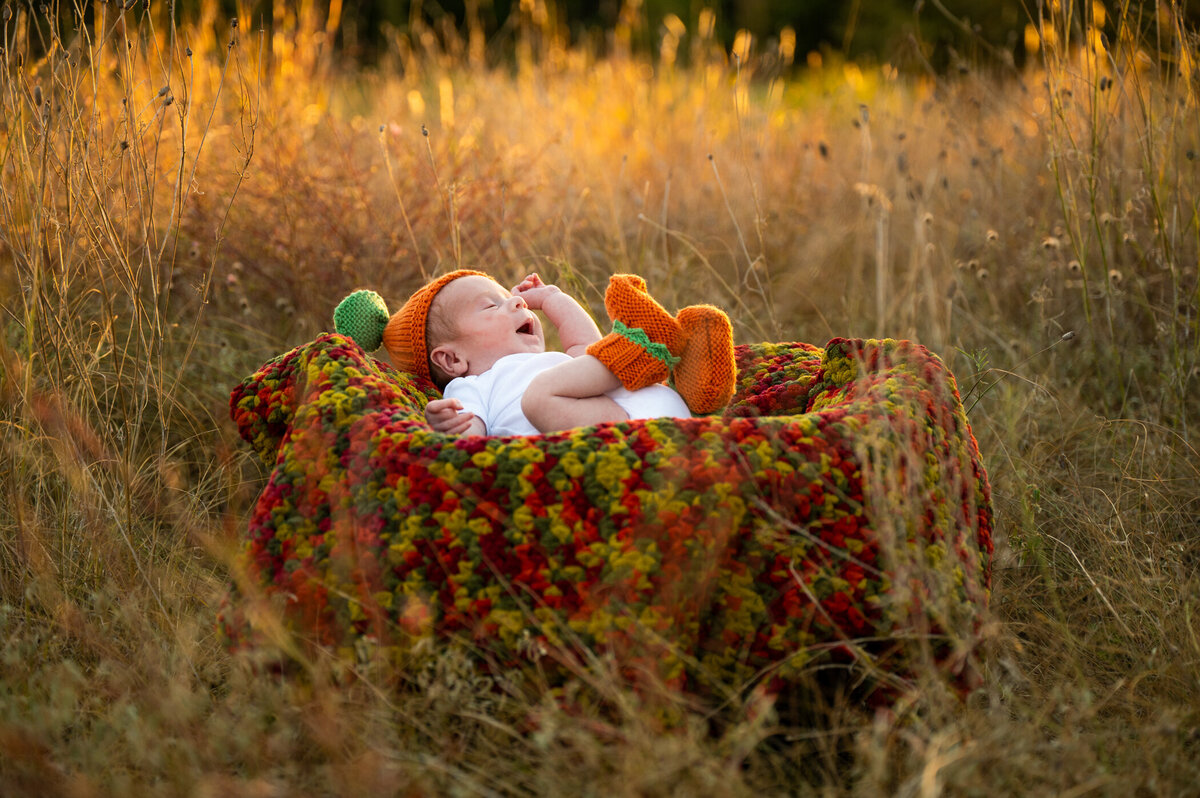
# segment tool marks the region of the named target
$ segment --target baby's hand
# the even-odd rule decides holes
[[[541,310],[547,298],[562,291],[555,285],[545,285],[537,273],[531,273],[520,283],[511,289],[511,293],[522,297],[530,309]]]
[[[427,421],[433,428],[437,432],[454,435],[466,434],[476,416],[471,412],[459,413],[462,408],[461,403],[455,399],[439,399],[430,401],[425,408],[425,416]]]

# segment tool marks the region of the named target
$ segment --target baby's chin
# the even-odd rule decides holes
[[[526,335],[522,337],[521,342],[522,348],[517,351],[527,353],[541,353],[545,352],[545,342],[543,338]]]

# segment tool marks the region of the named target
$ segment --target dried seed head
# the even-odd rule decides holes
[[[166,95],[169,90],[169,86],[165,85],[159,89],[157,95],[159,97]]]
[[[1060,340],[1063,341],[1069,341],[1074,339],[1076,335],[1075,331],[1071,330],[1066,332],[1061,335]]]
[[[986,239],[989,244],[994,244],[998,242],[999,238],[999,233],[993,229],[989,229],[986,233]]]
[[[978,280],[984,281],[988,280],[990,274],[987,268],[981,268],[976,271],[976,276]]]
[[[892,212],[892,202],[878,185],[862,182],[854,184],[854,190],[862,197],[867,200],[868,205],[873,205],[878,204],[881,209],[886,213]]]
[[[1048,236],[1043,239],[1041,246],[1044,250],[1057,250],[1061,244],[1060,240],[1054,236]]]
[[[928,226],[933,224],[934,218],[932,214],[926,211],[922,218],[923,223]]]
[[[978,271],[980,267],[979,259],[970,259],[966,264],[966,268],[967,268],[973,271]]]
[[[250,304],[247,297],[241,296],[239,299],[239,306],[243,315],[250,315]]]
[[[1123,243],[1128,246],[1133,246],[1137,244],[1136,236],[1132,233],[1127,232],[1123,236]]]
[[[1111,269],[1108,273],[1108,280],[1114,285],[1120,285],[1123,281],[1123,275],[1118,269]]]
[[[43,100],[42,91],[40,86],[35,86],[33,90],[33,97],[35,105],[39,107],[42,105]]]
[[[1116,217],[1106,211],[1105,213],[1102,213],[1099,219],[1101,225],[1105,225],[1105,226],[1113,224],[1116,222]]]
[[[1082,269],[1081,265],[1079,261],[1073,259],[1067,264],[1067,268],[1070,273],[1077,275],[1081,273]]]
[[[829,155],[829,149],[827,144],[823,141],[818,143],[818,149],[820,156],[824,159],[828,159]]]

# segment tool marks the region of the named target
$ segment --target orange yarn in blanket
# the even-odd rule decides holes
[[[979,638],[987,617],[993,530],[990,485],[953,377],[938,357],[909,341],[834,339],[823,348],[800,342],[737,346],[738,390],[721,417],[643,419],[525,437],[450,436],[433,431],[422,410],[438,393],[431,381],[387,367],[342,335],[323,335],[265,364],[232,391],[230,415],[269,471],[231,571],[239,576],[219,616],[228,644],[324,653],[349,664],[391,662],[398,684],[452,646],[479,670],[517,685],[561,689],[598,661],[635,685],[666,684],[716,706],[760,687],[784,701],[811,701],[814,676],[845,672],[857,695],[883,703],[907,689],[925,689],[914,677],[932,663],[963,693],[978,684]]]

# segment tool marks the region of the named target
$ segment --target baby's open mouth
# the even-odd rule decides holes
[[[532,320],[525,322],[522,326],[517,329],[517,333],[533,335],[534,333],[534,329]]]

